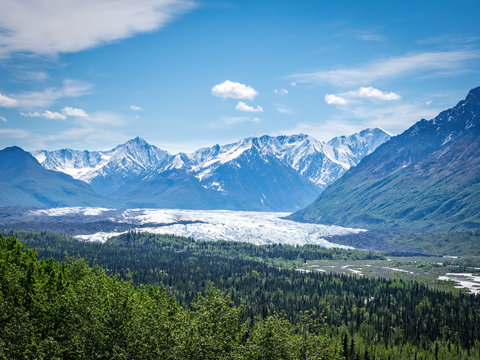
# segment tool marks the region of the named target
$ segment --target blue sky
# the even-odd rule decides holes
[[[480,86],[480,1],[299,1],[101,0],[0,0],[0,148],[17,144],[27,150],[68,148],[105,150],[139,135],[158,147],[174,152],[195,150],[200,147],[231,142],[249,136],[306,133],[323,140],[339,135],[349,134],[367,127],[379,126],[394,134],[398,134],[422,118],[430,118],[464,98],[470,88]]]

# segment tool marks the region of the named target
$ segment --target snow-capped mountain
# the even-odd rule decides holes
[[[377,127],[346,137],[337,137],[326,143],[304,134],[288,136],[267,136],[247,138],[234,143],[203,148],[189,154],[183,153],[172,155],[167,152],[147,143],[142,139],[136,138],[109,151],[99,152],[78,151],[74,150],[38,151],[32,153],[45,168],[64,172],[77,179],[90,183],[94,190],[104,195],[110,195],[119,200],[125,200],[129,206],[204,209],[275,210],[295,210],[312,201],[320,192],[382,143],[389,139],[390,135]]]
[[[120,187],[139,176],[160,166],[172,156],[169,153],[154,146],[149,144],[143,139],[137,137],[121,145],[119,145],[113,149],[108,151],[83,151],[67,149],[52,151],[39,150],[31,154],[47,169],[59,171],[63,172],[79,180],[89,183],[95,191],[105,195],[112,193]]]

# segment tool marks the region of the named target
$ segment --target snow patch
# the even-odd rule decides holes
[[[414,274],[414,272],[405,270],[403,269],[396,268],[390,267],[383,267],[381,268],[393,271],[402,272],[412,274]]]
[[[480,276],[469,273],[447,273],[443,276],[439,276],[437,280],[448,280],[456,282],[458,284],[455,288],[465,288],[469,290],[473,294],[480,294]]]

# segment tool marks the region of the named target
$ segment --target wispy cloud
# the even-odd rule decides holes
[[[477,50],[457,50],[459,51],[428,52],[406,55],[373,62],[356,67],[306,73],[291,75],[297,82],[310,83],[328,83],[342,87],[370,83],[380,79],[398,77],[398,76],[420,72],[428,73],[442,71],[446,72],[453,71],[467,71],[466,63],[471,60],[480,58],[480,52]]]
[[[279,95],[287,95],[289,90],[281,88],[283,89],[274,89],[273,92],[274,94]]]
[[[234,82],[227,80],[222,83],[215,85],[212,89],[212,95],[223,98],[244,99],[253,100],[258,93],[254,88],[238,82]]]
[[[79,122],[87,122],[92,124],[103,125],[112,125],[117,126],[126,124],[125,118],[121,115],[112,112],[100,111],[89,114],[85,117],[77,117]]]
[[[398,133],[406,129],[423,118],[430,119],[436,116],[443,109],[425,105],[425,102],[414,102],[410,103],[384,106],[360,106],[351,108],[345,111],[343,115],[338,118],[348,119],[356,119],[370,127],[374,127],[376,126],[384,128],[393,133]]]
[[[30,117],[43,117],[48,119],[57,120],[64,120],[68,117],[58,112],[53,112],[49,110],[45,110],[45,111],[41,113],[37,112],[27,112],[29,113],[21,112],[22,117],[23,116]]]
[[[229,129],[236,125],[244,123],[257,123],[261,121],[260,118],[253,116],[222,116],[219,121],[213,122],[207,125],[211,128],[224,128]]]
[[[0,121],[1,121],[5,123],[8,121],[7,118],[6,118],[2,116],[0,116]]]
[[[17,105],[17,101],[14,99],[8,96],[1,93],[0,94],[0,107],[16,107]]]
[[[72,80],[65,80],[62,87],[58,88],[51,87],[41,91],[33,91],[21,93],[11,96],[13,96],[18,106],[23,108],[48,107],[57,101],[64,98],[72,98],[86,95],[90,93],[93,87],[93,84]]]
[[[27,52],[39,54],[53,54],[78,51],[132,36],[139,33],[152,31],[163,27],[176,16],[190,9],[195,5],[194,1],[188,0],[124,0],[120,1],[112,0],[85,0],[81,1],[71,0],[48,0],[42,1],[20,0],[3,0],[0,15],[0,56],[8,56],[13,53],[22,52]]]
[[[32,136],[32,133],[26,130],[22,129],[21,129],[0,128],[0,137],[6,137],[14,139],[23,139],[28,138]]]
[[[453,35],[449,34],[447,35],[441,35],[428,37],[418,40],[417,43],[421,45],[436,44],[442,44],[449,43],[457,45],[460,44],[467,44],[475,42],[480,40],[480,36],[460,35]]]
[[[236,110],[244,112],[250,112],[252,113],[263,112],[263,108],[260,106],[259,105],[255,107],[248,105],[245,103],[241,101],[239,102],[238,102],[235,108]]]
[[[354,35],[356,39],[363,41],[376,41],[376,42],[385,40],[383,39],[385,38],[381,35],[373,32],[365,31],[357,31]]]
[[[380,101],[390,101],[399,100],[402,98],[399,94],[392,92],[385,92],[370,86],[371,87],[360,87],[359,89],[346,92],[338,94],[327,94],[324,99],[326,103],[331,104],[344,105],[348,103],[353,99],[363,98],[375,100]]]
[[[15,80],[16,81],[26,82],[31,83],[31,82],[40,83],[44,81],[49,78],[49,77],[48,73],[41,71],[31,71],[22,70],[18,71],[11,71],[13,72],[12,76]]]
[[[236,117],[228,116],[227,117],[223,117],[222,119],[224,123],[230,126],[233,125],[246,122],[258,122],[261,120],[257,117],[253,117],[241,116]]]
[[[289,109],[283,106],[276,106],[276,110],[280,113],[285,114],[293,114],[293,112]]]
[[[142,111],[143,109],[142,107],[135,105],[130,105],[130,107],[129,108],[134,111]]]
[[[21,111],[21,115],[28,117],[43,117],[48,119],[61,120],[65,120],[68,118],[72,118],[75,124],[80,125],[90,124],[107,125],[121,125],[125,124],[125,119],[120,115],[112,112],[102,111],[88,113],[82,109],[70,107],[64,107],[60,112],[56,112],[48,110],[41,112],[36,111],[26,113]]]
[[[380,127],[393,134],[399,134],[423,118],[428,119],[432,119],[442,111],[444,107],[425,104],[425,101],[419,99],[408,103],[359,103],[353,103],[339,107],[335,115],[324,121],[301,122],[292,128],[282,131],[287,134],[304,133],[309,134],[321,140],[328,140],[336,136],[350,134],[354,133],[366,128],[376,127]]]

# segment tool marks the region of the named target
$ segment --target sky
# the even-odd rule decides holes
[[[201,147],[228,143],[252,136],[306,133],[324,141],[340,135],[348,135],[368,127],[380,127],[396,136],[422,118],[430,119],[464,98],[469,90],[480,85],[480,4],[479,0],[391,1],[150,0],[0,0],[0,148],[16,145],[26,150],[71,148],[75,149],[106,150],[137,136],[172,153],[193,151]]]

